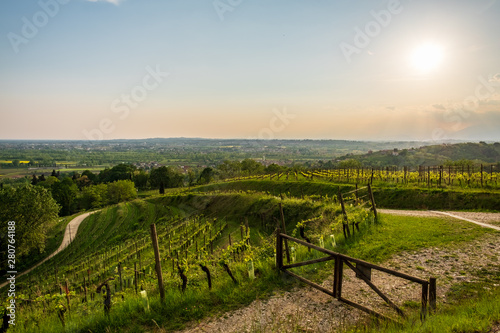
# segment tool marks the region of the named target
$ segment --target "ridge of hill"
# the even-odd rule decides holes
[[[359,155],[348,154],[339,158],[338,161],[355,160],[366,166],[405,166],[416,167],[420,165],[428,166],[454,164],[454,165],[481,164],[500,164],[500,143],[497,142],[489,144],[484,142],[475,143],[469,142],[468,143],[446,144],[423,146],[418,148],[402,149],[395,148],[391,150],[382,150]]]

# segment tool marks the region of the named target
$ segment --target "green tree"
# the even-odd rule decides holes
[[[137,191],[134,184],[131,180],[121,180],[111,183],[107,184],[107,198],[109,204],[114,204],[125,201],[131,200],[137,197]]]
[[[178,171],[170,167],[164,166],[152,169],[150,175],[150,182],[151,186],[160,190],[160,194],[163,194],[165,188],[169,188],[178,187],[182,186],[184,180],[184,176]]]
[[[260,163],[259,163],[252,159],[244,159],[241,163],[241,169],[244,174],[251,175],[259,174],[264,172],[265,167]]]
[[[131,180],[136,169],[136,167],[130,164],[118,164],[110,169],[106,169],[100,172],[98,177],[100,182],[106,183],[110,183],[119,180],[127,180],[127,179]]]
[[[80,190],[84,189],[83,188],[91,186],[92,182],[88,177],[89,176],[83,175],[75,180],[75,182]]]
[[[86,176],[91,182],[92,183],[94,184],[98,182],[98,176],[90,171],[91,170],[86,170],[82,172],[82,177]]]
[[[188,186],[193,186],[195,183],[196,179],[196,175],[194,171],[190,170],[189,169],[187,176]]]
[[[76,198],[78,193],[78,189],[77,185],[73,182],[71,178],[67,177],[62,180],[62,181],[54,183],[51,188],[53,198],[54,198],[61,207],[60,214],[61,216],[65,216],[73,214],[76,210]]]
[[[54,176],[48,176],[48,178],[46,180],[44,176],[42,181],[42,177],[41,175],[39,181],[36,185],[44,187],[50,190],[54,184],[60,182],[59,179]]]
[[[29,253],[32,249],[37,249],[42,252],[44,250],[47,230],[56,222],[58,217],[59,207],[46,188],[37,186],[27,185],[27,186],[16,188],[11,187],[0,190],[0,225],[2,232],[0,237],[6,237],[6,232],[9,221],[15,221],[15,240],[16,252],[19,257]],[[6,244],[6,239],[2,240],[2,244]],[[5,247],[0,250],[4,251]]]
[[[208,167],[204,169],[203,170],[200,175],[198,181],[199,184],[208,184],[213,178],[213,169],[209,167]]]
[[[284,172],[288,169],[287,168],[274,163],[265,168],[266,173],[279,173]]]
[[[242,167],[241,163],[238,161],[234,161],[224,160],[221,164],[217,166],[218,171],[219,169],[220,177],[223,178],[229,178],[237,176],[241,171]]]
[[[148,185],[149,178],[149,174],[144,171],[145,170],[139,170],[141,171],[136,171],[133,178],[135,186],[139,189],[146,189]]]
[[[88,186],[83,188],[81,194],[79,198],[79,208],[87,210],[93,208],[103,207],[108,201],[108,188],[107,184],[100,184]]]
[[[359,161],[355,159],[349,159],[339,162],[338,167],[340,168],[351,169],[356,168],[360,168],[362,167],[362,163]]]

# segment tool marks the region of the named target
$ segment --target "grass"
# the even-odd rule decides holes
[[[381,214],[382,223],[374,225],[360,234],[358,233],[347,241],[340,237],[338,250],[347,253],[351,256],[375,263],[379,263],[388,259],[393,255],[404,251],[409,252],[431,247],[443,247],[458,246],[460,243],[467,242],[477,239],[486,234],[495,233],[496,231],[489,229],[480,227],[471,223],[455,219],[443,218],[415,217]]]
[[[18,168],[0,168],[0,178],[17,178],[26,176],[31,177],[34,173],[38,176],[42,174],[48,175],[56,168],[52,167],[48,167],[38,168],[30,170],[30,168],[24,167]],[[105,168],[104,166],[98,167],[80,167],[70,166],[70,164],[68,168],[60,168],[61,166],[65,166],[65,164],[58,164],[58,171],[66,173],[76,172],[80,173],[86,170],[89,170],[95,173],[95,172],[103,170]]]
[[[392,323],[380,323],[370,320],[369,322],[347,330],[346,332],[353,333],[368,332],[407,333],[430,333],[434,332],[451,333],[461,332],[466,333],[483,333],[491,332],[492,326],[500,324],[500,288],[498,284],[492,285],[485,280],[473,283],[463,283],[454,285],[448,294],[449,303],[438,307],[437,312],[427,317],[425,321],[421,322],[417,316],[411,317],[401,325],[396,325]],[[499,275],[498,270],[489,272],[492,275]]]
[[[500,190],[495,190],[477,188],[473,189],[456,187],[450,188],[436,188],[418,187],[381,183],[373,185],[374,195],[377,206],[383,208],[411,209],[462,210],[500,211]],[[351,191],[355,188],[355,184],[337,183],[327,182],[323,180],[310,181],[306,180],[283,180],[246,180],[217,183],[198,187],[193,190],[200,191],[236,191],[247,190],[258,191],[278,196],[282,193],[291,196],[299,197],[306,196],[326,196],[333,198],[337,196],[339,189],[343,192]]]
[[[221,315],[226,312],[249,304],[256,299],[268,297],[276,287],[284,287],[283,281],[267,261],[256,262],[257,279],[251,280],[245,275],[243,267],[232,267],[239,284],[235,286],[227,275],[215,275],[213,288],[210,292],[204,285],[188,285],[186,292],[182,293],[176,284],[167,284],[165,302],[161,302],[156,291],[149,292],[150,311],[145,310],[142,299],[128,292],[122,301],[120,297],[115,296],[113,301],[112,310],[108,318],[103,314],[101,301],[87,304],[77,304],[72,306],[72,311],[84,312],[85,316],[71,316],[67,323],[66,332],[73,332],[143,332],[158,325],[168,330],[182,329],[187,322],[199,320],[206,316],[215,315]],[[55,313],[42,320],[39,313],[24,314],[20,318],[13,332],[34,331],[36,328],[38,332],[60,332],[63,326]]]
[[[40,253],[38,250],[34,251],[23,257],[18,260],[17,270],[21,272],[26,269],[34,265],[44,259],[58,249],[62,242],[67,224],[81,213],[70,216],[60,218],[58,222],[48,231],[44,251]]]
[[[158,216],[175,213],[188,215],[199,210],[205,213],[231,217],[228,221],[233,238],[239,239],[239,217],[247,217],[251,226],[253,244],[260,244],[261,254],[255,256],[256,280],[249,280],[245,263],[232,263],[232,270],[240,284],[234,285],[224,271],[214,266],[214,288],[209,292],[201,271],[196,265],[188,271],[188,288],[184,294],[179,289],[180,278],[174,272],[165,270],[167,287],[166,304],[161,304],[154,279],[143,284],[149,293],[150,311],[145,311],[141,300],[129,289],[123,302],[120,293],[114,294],[113,307],[109,318],[102,313],[102,302],[96,301],[86,304],[80,302],[77,296],[73,298],[72,313],[67,321],[66,332],[88,331],[97,332],[141,332],[153,330],[157,326],[169,330],[181,329],[189,322],[196,321],[208,316],[220,315],[228,311],[248,305],[255,299],[266,298],[274,292],[300,285],[295,279],[285,278],[276,273],[274,265],[272,237],[262,241],[256,235],[261,234],[259,212],[268,212],[268,218],[279,217],[277,208],[278,198],[253,192],[235,194],[214,193],[156,196],[111,207],[91,216],[82,223],[76,240],[72,246],[56,257],[60,264],[82,256],[93,249],[123,243],[136,235],[138,230],[146,231],[149,224]],[[379,263],[402,251],[414,251],[430,247],[453,247],[471,241],[494,231],[465,222],[444,218],[428,218],[382,215],[378,224],[362,225],[362,231],[346,241],[337,230],[336,235],[338,246],[334,248],[325,240],[326,247],[369,261]],[[14,332],[48,332],[61,331],[62,327],[55,310],[42,311],[30,305],[24,305]],[[330,200],[289,198],[284,200],[284,210],[289,232],[293,229],[295,223],[302,219],[314,216],[336,207]],[[298,273],[319,282],[331,273],[331,264],[317,264],[299,268]],[[482,320],[486,323],[488,314],[494,314],[489,318],[495,318],[495,307],[487,307],[489,294],[485,293],[484,306],[480,306],[477,311],[485,314]],[[297,247],[297,261],[323,256],[315,251],[309,253],[305,248]],[[311,226],[306,232],[316,234],[323,232],[327,237],[332,232],[327,225],[317,226],[317,231]],[[462,304],[457,301],[450,311],[459,309]],[[227,232],[219,244],[224,246],[227,238]],[[51,307],[58,303],[54,301],[46,306]],[[481,299],[483,294],[476,293],[477,298]],[[317,245],[317,236],[313,240]]]

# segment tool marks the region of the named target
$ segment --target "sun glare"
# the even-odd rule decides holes
[[[442,47],[436,44],[428,43],[419,46],[413,50],[411,57],[411,62],[414,68],[420,72],[424,73],[428,73],[435,70],[439,67],[443,60],[443,51]]]

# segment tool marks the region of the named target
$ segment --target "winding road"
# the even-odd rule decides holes
[[[58,249],[47,257],[38,263],[34,266],[23,272],[16,275],[16,279],[17,278],[24,275],[28,273],[56,255],[67,247],[74,239],[77,233],[79,227],[85,218],[97,211],[85,213],[76,217],[67,224],[62,242]],[[0,284],[0,288],[3,288],[9,282],[5,282]]]

